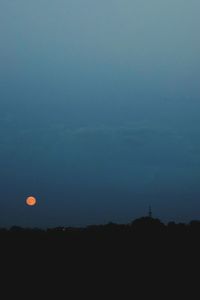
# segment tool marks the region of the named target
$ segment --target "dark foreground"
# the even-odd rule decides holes
[[[86,228],[57,228],[44,231],[37,229],[25,229],[14,227],[9,230],[2,229],[0,233],[1,273],[8,281],[17,283],[17,288],[30,287],[29,292],[34,293],[41,289],[45,291],[47,298],[52,289],[56,288],[57,294],[56,299],[62,299],[58,294],[64,292],[65,296],[72,290],[73,297],[64,297],[68,299],[80,299],[76,294],[94,291],[93,298],[102,294],[101,299],[106,299],[105,290],[109,289],[113,295],[122,292],[124,296],[120,299],[135,299],[131,295],[139,289],[141,295],[153,288],[154,293],[158,292],[158,287],[164,286],[163,295],[171,291],[172,287],[178,288],[181,281],[180,292],[185,290],[192,278],[193,283],[199,280],[200,244],[200,222],[194,221],[187,225],[171,223],[165,225],[156,219],[146,217],[137,220],[128,225],[117,225],[112,223],[102,226],[90,226]]]

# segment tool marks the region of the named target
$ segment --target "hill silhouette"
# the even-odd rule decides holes
[[[128,224],[120,224],[110,223],[102,225],[91,225],[84,228],[58,227],[44,230],[36,228],[22,228],[15,225],[9,229],[1,228],[0,233],[0,252],[1,274],[8,272],[9,283],[17,283],[18,287],[29,284],[31,293],[37,292],[35,297],[39,298],[43,289],[45,299],[52,296],[51,288],[56,288],[56,299],[62,298],[58,295],[61,290],[63,295],[68,295],[72,288],[72,296],[68,299],[77,299],[79,293],[85,294],[85,290],[90,293],[98,294],[103,299],[118,297],[121,292],[121,299],[134,299],[133,295],[140,286],[139,292],[141,297],[146,290],[143,286],[152,285],[154,296],[156,291],[155,284],[160,286],[167,283],[167,292],[171,290],[171,285],[174,281],[177,289],[179,280],[182,286],[185,279],[189,280],[195,276],[193,268],[199,266],[199,253],[200,221],[192,221],[188,224],[171,222],[165,225],[158,219],[148,216],[134,220]],[[22,272],[22,278],[18,275]]]
[[[82,243],[85,245],[96,242],[102,244],[108,244],[111,246],[118,242],[122,241],[129,244],[135,245],[135,242],[139,239],[143,240],[143,242],[147,241],[151,238],[158,243],[160,240],[165,241],[165,243],[169,245],[173,243],[173,245],[189,240],[195,242],[200,234],[200,221],[194,220],[187,224],[171,222],[165,224],[158,219],[150,216],[145,216],[132,221],[131,223],[125,224],[118,224],[111,222],[101,225],[90,225],[86,227],[59,227],[43,229],[37,228],[25,228],[17,226],[13,226],[9,229],[5,228],[0,228],[0,240],[3,246],[7,244],[3,241],[8,241],[12,243],[16,243],[19,245],[27,240],[32,241],[35,243],[39,242],[46,243],[55,241],[53,240],[59,241],[68,245],[73,246],[73,243]]]

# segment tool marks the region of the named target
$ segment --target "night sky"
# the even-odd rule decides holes
[[[41,227],[64,226],[82,226],[109,222],[126,223],[147,213],[149,204],[152,205],[153,215],[165,221],[173,220],[186,222],[192,219],[199,219],[200,213],[200,62],[200,20],[199,16],[200,4],[199,0],[100,0],[0,0],[0,226],[12,226],[12,225]],[[27,207],[24,200],[32,194],[39,201],[36,207]]]

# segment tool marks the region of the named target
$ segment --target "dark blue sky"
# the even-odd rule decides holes
[[[119,222],[127,222],[146,213],[151,202],[154,215],[164,220],[186,221],[199,218],[200,210],[200,117],[200,89],[199,84],[200,72],[199,1],[167,0],[103,0],[99,1],[83,0],[0,0],[0,185],[0,226],[20,225],[27,226],[87,225],[92,223]],[[30,195],[36,195],[39,205],[34,208],[27,208],[24,204],[25,198]]]

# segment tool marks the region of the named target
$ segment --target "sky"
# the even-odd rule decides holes
[[[199,0],[103,0],[99,1],[87,0],[0,0],[0,226],[50,227],[57,226],[83,226],[108,222],[127,223],[138,217],[146,215],[151,204],[154,216],[166,221],[187,222],[200,217],[200,120],[199,116],[200,104],[200,38],[199,34],[200,22],[199,14],[200,4]],[[31,208],[25,205],[25,198],[30,195],[36,196],[39,205]]]

